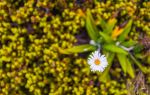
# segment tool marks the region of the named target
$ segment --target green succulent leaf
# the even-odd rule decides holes
[[[143,67],[141,63],[131,54],[129,54],[131,59],[132,59],[135,64],[140,68],[143,73],[147,72],[146,71],[145,67]]]
[[[107,26],[104,31],[105,33],[110,34],[113,30],[114,27],[117,22],[118,21],[114,18],[110,19],[107,23]]]
[[[114,27],[117,22],[117,19],[113,18],[111,19],[107,22],[99,16],[98,18],[100,22],[100,25],[105,33],[110,34],[112,31]]]
[[[140,54],[142,53],[140,52],[141,53],[137,53],[133,56],[135,56],[135,58],[140,59],[144,59],[147,55]]]
[[[134,50],[133,48],[134,53],[140,53],[144,47],[144,46],[140,44],[136,44],[138,45],[135,45]]]
[[[95,24],[94,20],[90,11],[91,10],[87,10],[86,24],[86,28],[89,36],[90,36],[90,38],[96,42],[97,42],[97,40],[99,36],[98,30]]]
[[[86,44],[84,45],[74,46],[74,47],[67,49],[59,49],[60,53],[65,54],[79,53],[85,52],[92,51],[96,50],[96,47],[92,45]]]
[[[125,27],[123,29],[123,33],[119,36],[118,40],[121,42],[123,42],[127,36],[130,31],[132,26],[132,22],[134,21],[130,20],[129,21]]]
[[[121,53],[125,55],[129,54],[128,53],[128,52],[121,48],[113,44],[106,44],[102,47],[105,49],[112,52],[117,53]]]
[[[132,63],[128,60],[130,59],[126,59],[127,65],[127,69],[128,67],[127,73],[132,77],[130,78],[134,78],[135,77],[135,73],[133,72],[135,72],[133,66],[132,68]]]
[[[127,60],[126,62],[127,56],[123,54],[119,54],[118,52],[117,56],[121,66],[125,74],[126,74],[127,70]]]
[[[104,31],[106,29],[107,25],[106,21],[99,16],[98,17],[100,24],[101,27]]]
[[[130,40],[129,41],[123,42],[122,45],[126,47],[130,47],[136,45],[138,43],[136,41]]]
[[[110,36],[103,32],[99,32],[100,36],[104,38],[102,39],[104,39],[106,43],[110,43],[114,41],[113,40]]]
[[[113,60],[115,56],[115,54],[113,53],[108,53],[108,56],[106,56],[107,58],[108,64],[108,68],[107,66],[105,70],[100,77],[100,80],[104,82],[106,82],[109,78],[109,71],[112,65]]]

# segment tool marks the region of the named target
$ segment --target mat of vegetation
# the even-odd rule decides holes
[[[150,4],[149,0],[0,0],[0,95],[128,95],[150,95],[150,23]],[[102,43],[103,47],[101,50],[103,54],[109,54],[109,58],[106,56],[109,61],[109,65],[104,72],[92,72],[87,62],[88,55],[97,47],[95,46],[88,47],[92,40],[98,43]],[[128,48],[119,48],[117,44],[118,41]],[[72,48],[75,46],[86,45],[81,48]],[[97,34],[94,35],[95,31],[104,31]],[[105,33],[105,31],[109,31],[110,29],[113,33]],[[97,36],[101,36],[99,40]]]

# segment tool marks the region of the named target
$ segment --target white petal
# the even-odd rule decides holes
[[[91,71],[98,71],[103,72],[106,67],[107,67],[108,63],[106,58],[105,55],[101,55],[99,51],[96,51],[92,53],[89,57],[87,61],[88,61],[88,63],[90,66]],[[93,62],[97,59],[99,59],[101,63],[98,65],[97,65]]]

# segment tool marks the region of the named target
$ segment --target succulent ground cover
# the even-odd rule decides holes
[[[0,95],[68,95],[72,94],[83,95],[137,95],[135,94],[144,95],[149,95],[150,91],[150,69],[150,2],[147,0],[0,0]],[[77,46],[85,44],[89,44],[91,39],[89,35],[88,36],[89,31],[86,27],[87,10],[90,10],[90,13],[93,17],[95,26],[100,30],[103,30],[100,21],[99,17],[101,17],[104,21],[109,22],[110,18],[115,18],[117,20],[116,24],[120,27],[125,26],[130,19],[132,19],[132,26],[125,40],[132,40],[136,42],[135,48],[130,52],[139,63],[144,69],[144,73],[137,64],[132,64],[132,69],[133,67],[135,76],[129,75],[132,73],[125,74],[120,61],[115,58],[113,59],[111,68],[108,71],[109,78],[102,80],[101,75],[104,73],[95,72],[91,72],[89,65],[87,63],[87,58],[90,52],[83,53],[63,54],[64,50]],[[105,41],[102,43],[108,43]]]

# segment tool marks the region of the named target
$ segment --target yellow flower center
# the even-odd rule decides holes
[[[94,63],[97,65],[99,65],[101,63],[99,59],[95,59]]]

